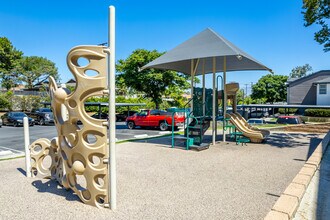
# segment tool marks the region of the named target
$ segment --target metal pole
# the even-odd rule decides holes
[[[205,59],[203,59],[203,64],[202,68],[203,76],[202,74],[203,79],[202,77],[203,83],[203,96],[202,101],[203,99],[202,103],[203,101],[203,115],[205,118],[206,111],[205,100],[206,96],[205,91],[206,93],[205,84]]]
[[[223,142],[226,142],[225,129],[224,129],[226,121],[225,123],[225,119],[226,117],[227,101],[226,84],[226,58],[224,55],[223,71],[223,109],[224,107],[223,112],[224,116],[223,131]]]
[[[216,106],[216,87],[215,89],[216,83],[216,59],[217,58],[213,57],[213,95],[212,100],[213,104],[212,109],[212,144],[215,145],[216,137],[216,119],[216,112],[215,114]]]
[[[194,80],[194,61],[192,58],[191,63],[191,98],[193,99],[193,94],[194,90],[193,86]],[[191,102],[191,110],[193,113],[193,100]],[[190,123],[189,121],[188,123]]]
[[[29,125],[28,118],[26,117],[23,118],[24,134],[25,152],[25,159],[26,175],[27,177],[31,177],[31,165],[30,152],[29,148],[30,144],[29,129]]]
[[[110,182],[109,180],[110,188],[110,208],[115,211],[116,207],[116,197],[117,191],[116,168],[116,155],[115,136],[116,132],[115,111],[116,104],[115,103],[115,7],[110,5],[109,10],[109,28],[108,45],[110,50],[110,54],[108,56],[108,76],[109,98],[109,140],[109,157],[110,165],[109,170],[110,174]]]

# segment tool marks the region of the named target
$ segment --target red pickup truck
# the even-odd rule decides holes
[[[168,112],[161,110],[141,110],[141,112],[137,113],[132,116],[127,117],[126,122],[128,128],[131,129],[135,128],[136,126],[145,127],[157,127],[162,131],[163,131],[167,130],[169,126],[172,126],[172,112]],[[184,115],[180,115],[176,112],[174,115],[174,129],[179,129],[177,128],[183,126],[185,118],[185,116]]]

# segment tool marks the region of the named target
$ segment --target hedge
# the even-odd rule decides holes
[[[306,116],[321,117],[330,117],[330,109],[307,109],[306,108],[305,113],[304,115]]]
[[[286,111],[287,114],[292,114],[296,113],[298,109],[296,108],[287,108]],[[285,108],[279,108],[278,111],[280,114],[285,114]]]

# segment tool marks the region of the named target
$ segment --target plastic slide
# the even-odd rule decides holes
[[[263,135],[265,137],[270,135],[270,132],[267,130],[265,130],[254,127],[247,123],[247,122],[244,117],[243,117],[238,113],[233,113],[230,115],[235,115],[240,122],[247,127],[252,130],[261,132]]]
[[[259,131],[252,130],[240,122],[236,116],[234,115],[226,114],[226,118],[229,118],[231,123],[235,126],[238,131],[243,133],[243,136],[250,138],[251,142],[255,143],[259,143],[263,142],[265,138],[264,138],[263,134]]]

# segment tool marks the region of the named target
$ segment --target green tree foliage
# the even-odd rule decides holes
[[[19,78],[21,81],[26,83],[28,89],[34,88],[33,87],[35,83],[41,82],[46,79],[50,76],[53,76],[55,80],[59,79],[58,71],[54,63],[51,61],[45,58],[36,56],[25,56],[20,60],[18,70],[19,74]]]
[[[308,64],[306,64],[302,66],[298,66],[292,69],[290,74],[289,75],[290,78],[300,78],[305,76],[308,75],[308,72],[312,71],[312,67]]]
[[[159,108],[162,101],[162,97],[166,92],[168,90],[176,88],[178,92],[184,93],[182,92],[189,87],[189,83],[187,81],[187,77],[176,72],[172,71],[161,70],[155,69],[150,69],[140,70],[143,66],[162,55],[163,54],[155,50],[151,51],[146,50],[142,49],[137,49],[125,60],[119,60],[116,68],[123,78],[125,82],[126,86],[132,88],[138,92],[142,92],[144,96],[152,99],[156,106],[156,108]]]
[[[1,94],[0,92],[0,108],[1,110],[8,109],[10,105],[10,103],[8,99],[5,94]]]
[[[287,82],[288,76],[268,74],[259,79],[257,83],[253,85],[252,90],[251,98],[255,100],[263,100],[269,103],[286,101],[286,96],[287,92],[285,83]]]
[[[14,86],[17,82],[18,78],[17,72],[15,70],[17,67],[18,63],[21,58],[23,53],[15,48],[9,40],[5,37],[0,37],[0,77],[2,86],[6,88],[7,90]]]
[[[316,24],[321,26],[321,29],[314,34],[314,39],[320,44],[324,46],[324,51],[327,52],[330,50],[330,30],[328,24],[329,24],[330,12],[330,4],[329,0],[303,0],[303,12],[305,23],[303,24],[307,27],[313,25],[311,24]]]

